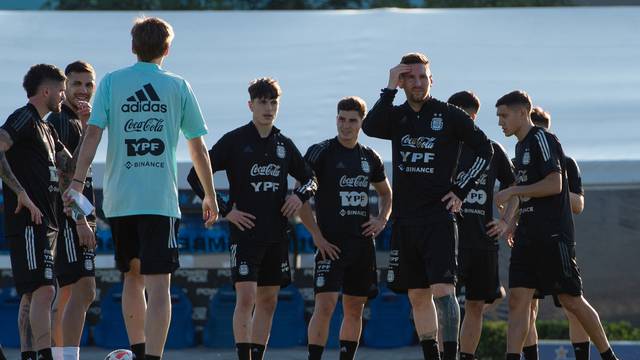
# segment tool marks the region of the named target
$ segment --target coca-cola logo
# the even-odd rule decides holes
[[[343,175],[340,180],[340,186],[343,187],[363,187],[368,188],[369,182],[368,184],[368,179],[365,175],[361,175],[354,177],[348,177],[345,175]]]
[[[422,149],[432,149],[434,146],[436,138],[434,137],[421,137],[413,138],[409,135],[404,135],[401,140],[401,144],[408,147]]]
[[[164,120],[156,118],[149,118],[142,121],[137,121],[133,119],[127,120],[124,128],[125,132],[162,132],[164,127]]]
[[[250,175],[253,176],[272,176],[276,177],[280,175],[280,165],[272,164],[265,165],[259,166],[258,164],[254,164],[251,169]]]

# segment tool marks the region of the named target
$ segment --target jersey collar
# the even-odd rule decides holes
[[[251,135],[258,139],[262,139],[253,121],[250,121],[246,126],[248,130]],[[280,131],[276,126],[273,126],[269,135],[265,138],[263,139],[268,139],[272,137],[274,135],[281,132]]]
[[[134,63],[134,68],[146,71],[161,71],[162,69],[160,66],[154,63],[138,61],[135,65]]]

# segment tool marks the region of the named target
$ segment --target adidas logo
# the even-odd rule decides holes
[[[150,82],[141,89],[135,92],[136,93],[126,99],[127,103],[123,104],[121,108],[122,112],[158,112],[167,113],[167,105],[156,102],[162,101]]]
[[[244,148],[243,152],[246,153],[252,153],[253,151],[252,147],[248,145]]]

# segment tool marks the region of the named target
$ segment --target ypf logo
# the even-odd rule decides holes
[[[487,195],[485,191],[483,190],[471,190],[466,197],[464,202],[470,204],[477,203],[481,205],[485,204],[487,200]]]
[[[139,139],[125,139],[125,143],[127,148],[127,156],[143,156],[149,154],[156,156],[160,155],[164,152],[165,148],[165,144],[161,140],[156,138],[152,139],[141,138]]]

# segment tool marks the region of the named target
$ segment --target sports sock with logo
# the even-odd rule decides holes
[[[51,348],[52,352],[52,355],[54,360],[63,360],[63,347],[53,347]]]
[[[265,352],[266,345],[252,343],[251,346],[251,360],[262,360]]]
[[[251,344],[249,343],[236,343],[236,348],[238,359],[239,360],[251,360]]]
[[[524,357],[525,360],[538,360],[538,344],[534,344],[529,346],[523,347],[523,350],[522,350]]]
[[[474,354],[464,353],[460,353],[460,360],[473,360],[475,359],[475,355]]]
[[[322,355],[324,350],[324,346],[317,345],[313,344],[309,344],[308,347],[308,354],[309,352],[308,360],[321,360]]]
[[[600,354],[602,359],[603,360],[619,360],[613,352],[611,348],[608,349],[608,350]]]
[[[21,352],[21,360],[36,360],[37,353],[34,351],[24,351],[26,352]]]
[[[145,343],[137,343],[139,344],[134,344],[130,346],[130,349],[134,356],[134,359],[142,360],[145,359]]]
[[[79,360],[79,347],[63,347],[62,350],[62,359],[65,360]]]
[[[46,348],[37,351],[38,356],[37,359],[40,360],[53,360],[53,358],[51,348]]]
[[[590,353],[590,342],[588,341],[586,342],[576,343],[572,343],[575,355],[575,360],[589,360],[590,356],[589,351]]]
[[[341,340],[340,341],[340,352],[339,359],[342,360],[353,360],[358,347],[358,342],[353,341]]]
[[[421,346],[423,351],[423,355],[425,360],[440,360],[440,357],[437,342],[435,339],[427,339],[429,340],[424,340],[420,341]]]

